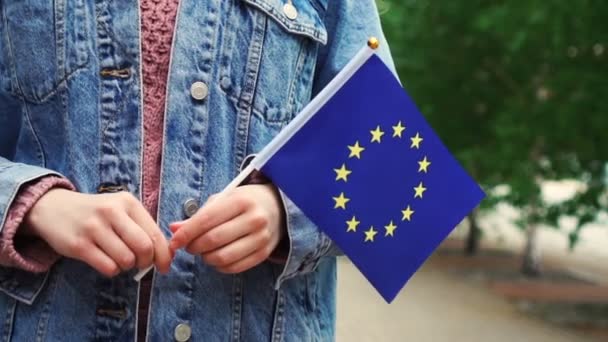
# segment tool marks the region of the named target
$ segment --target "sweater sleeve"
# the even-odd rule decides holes
[[[67,179],[56,176],[47,176],[23,185],[9,209],[4,227],[0,234],[0,265],[8,267],[18,268],[27,271],[37,273],[45,272],[59,259],[59,255],[43,240],[36,238],[19,234],[19,230],[22,226],[21,224],[28,212],[36,203],[40,198],[50,190],[58,187],[72,190],[76,189]]]

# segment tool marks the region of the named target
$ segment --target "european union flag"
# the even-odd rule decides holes
[[[372,51],[357,58],[361,61],[350,66],[310,108],[306,118],[298,118],[300,122],[262,163],[261,170],[321,229],[336,243],[387,301],[391,302],[408,280],[461,220],[484,198],[485,194],[448,151],[387,67]]]

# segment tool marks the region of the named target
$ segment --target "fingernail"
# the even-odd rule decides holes
[[[178,222],[174,222],[170,224],[169,225],[170,230],[174,233],[181,228],[181,226],[186,222],[184,221],[180,221]]]

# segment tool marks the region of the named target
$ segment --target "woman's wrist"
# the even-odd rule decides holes
[[[45,223],[41,221],[40,212],[45,209],[46,206],[54,201],[54,196],[63,192],[72,191],[74,188],[70,182],[62,178],[54,177],[56,179],[49,180],[42,184],[37,184],[36,188],[29,191],[34,192],[34,201],[30,208],[25,213],[17,234],[18,236],[29,237],[39,237],[40,235],[39,227]]]

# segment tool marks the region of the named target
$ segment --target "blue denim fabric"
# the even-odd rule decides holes
[[[190,198],[202,203],[235,178],[245,157],[259,151],[321,90],[373,34],[382,40],[380,55],[392,66],[390,53],[382,33],[374,0],[292,0],[299,16],[292,21],[282,10],[286,0],[181,0],[169,74],[158,221],[165,235],[169,237],[168,222],[184,219],[182,204]],[[135,1],[73,0],[0,0],[0,227],[4,226],[7,210],[22,184],[53,173],[69,178],[82,193],[97,193],[100,185],[120,185],[138,197],[141,192],[142,115],[139,4]],[[266,263],[239,275],[221,275],[188,253],[178,252],[169,275],[154,275],[148,328],[151,341],[172,341],[175,327],[182,322],[192,326],[192,341],[323,341],[334,340],[336,268],[335,257],[340,251],[289,200],[284,196],[291,250],[285,266]],[[138,284],[132,280],[134,271],[108,280],[84,264],[64,257],[47,274],[33,274],[10,268],[0,268],[0,339],[16,341],[133,341],[136,333]],[[209,85],[209,96],[198,101],[189,94],[194,81]]]

